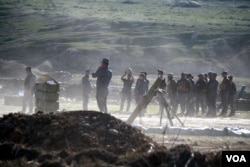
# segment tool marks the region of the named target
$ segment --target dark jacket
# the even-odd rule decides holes
[[[122,77],[123,85],[122,92],[126,93],[124,92],[130,92],[131,90],[132,85],[134,81],[134,79],[133,78],[129,79],[124,77],[123,79]]]
[[[24,82],[24,89],[27,90],[34,91],[35,89],[36,78],[34,74],[30,73],[32,74],[28,74],[25,79]]]
[[[160,89],[166,90],[166,83],[165,79],[163,79],[159,86]]]
[[[217,80],[209,80],[209,82],[207,84],[207,90],[206,91],[207,95],[217,95],[218,87],[219,84]]]
[[[96,85],[97,90],[108,89],[109,84],[112,77],[112,71],[107,67],[105,68],[100,68],[94,73],[92,75],[93,78],[97,78]]]
[[[237,90],[236,86],[234,82],[231,82],[229,89],[229,95],[235,95],[237,91]]]
[[[147,91],[147,84],[146,80],[142,80],[138,79],[136,82],[136,85],[134,91],[135,97],[140,97],[146,95]]]
[[[82,79],[83,93],[87,93],[87,94],[91,92],[91,83],[89,78],[90,77],[86,75],[86,77],[85,75]]]
[[[221,95],[222,94],[225,93],[228,93],[230,88],[230,83],[229,79],[225,78],[224,78],[220,84],[219,86]]]
[[[205,93],[206,91],[206,81],[202,80],[204,79],[200,79],[196,82],[195,87],[195,92],[199,94],[201,93]]]

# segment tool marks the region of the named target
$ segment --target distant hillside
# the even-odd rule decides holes
[[[202,8],[189,8],[175,7],[168,1],[135,1],[138,3],[124,3],[118,0],[98,0],[94,1],[74,0],[69,1],[65,0],[0,0],[0,59],[2,63],[8,66],[9,61],[19,64],[12,74],[17,74],[24,65],[31,65],[41,71],[47,72],[61,70],[78,73],[87,68],[95,69],[103,57],[110,58],[112,70],[119,75],[126,67],[132,67],[135,72],[146,71],[153,73],[159,68],[176,73],[184,71],[191,72],[195,74],[202,72],[227,70],[231,73],[240,76],[249,76],[250,50],[250,13],[247,7],[250,6],[249,1],[201,1]],[[5,68],[0,68],[0,75],[9,75]]]

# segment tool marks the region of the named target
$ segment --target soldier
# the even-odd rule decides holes
[[[95,78],[97,78],[96,85],[96,97],[98,106],[101,112],[108,113],[107,106],[108,88],[110,81],[112,77],[112,71],[108,68],[109,64],[109,59],[105,58],[102,61],[100,66],[95,73],[92,73],[92,77]]]
[[[162,81],[158,88],[157,89],[157,97],[159,104],[159,114],[162,116],[164,108],[163,103],[164,98],[166,89],[166,82],[164,76],[163,78],[163,74],[164,74],[162,70],[158,70],[158,79],[159,77]]]
[[[228,102],[230,106],[231,111],[229,115],[230,116],[235,116],[235,109],[236,111],[235,107],[235,103],[236,93],[237,91],[235,83],[233,81],[233,76],[230,75],[228,78],[230,82],[229,93]]]
[[[188,80],[186,79],[186,75],[185,73],[181,73],[181,79],[177,81],[177,90],[179,101],[179,102],[181,109],[181,115],[182,117],[185,113],[187,101],[187,97],[190,89],[190,84]]]
[[[128,112],[130,108],[131,96],[131,89],[133,82],[134,84],[134,79],[132,73],[132,69],[130,68],[126,70],[124,74],[121,78],[121,79],[123,82],[123,87],[121,93],[121,100],[120,111],[124,110],[123,109],[125,100],[127,100],[127,109],[126,111]]]
[[[31,67],[26,67],[26,73],[27,75],[24,81],[24,94],[22,108],[22,112],[26,113],[26,106],[28,102],[29,105],[29,113],[32,114],[33,112],[33,97],[35,90],[36,77],[35,76],[32,72]]]
[[[223,79],[219,86],[221,99],[222,110],[220,116],[224,116],[224,118],[227,114],[228,102],[229,90],[230,86],[230,82],[227,77],[227,72],[225,71],[223,71],[222,74]]]
[[[195,104],[196,98],[195,100],[194,85],[195,85],[192,74],[188,74],[187,76],[187,80],[188,80],[190,85],[190,89],[188,93],[187,104],[187,115],[189,116],[193,116],[195,113]]]
[[[145,79],[145,75],[142,73],[140,73],[139,76],[139,78],[137,79],[134,91],[134,95],[136,103],[139,104],[142,100],[145,95],[146,95],[147,91],[147,83]],[[140,115],[143,116],[145,111],[141,111]]]
[[[147,78],[147,72],[140,72],[144,74],[146,83],[146,95],[149,89],[149,80]],[[143,111],[143,113],[146,113],[147,111],[147,105]]]
[[[216,79],[217,74],[215,73],[209,72],[208,74],[209,80],[207,84],[206,90],[206,94],[208,107],[208,112],[206,116],[211,117],[215,117],[216,115],[216,103],[218,87],[219,84],[217,80]]]
[[[207,81],[208,83],[208,74],[205,73],[203,76],[206,83]]]
[[[173,75],[174,74],[170,73],[168,75],[167,90],[168,96],[170,100],[170,104],[172,111],[172,116],[171,116],[173,119],[176,114],[177,110],[177,104],[178,106],[177,99],[177,84],[175,80],[173,79]]]
[[[85,73],[85,77],[84,75],[82,79],[83,93],[83,110],[88,110],[89,95],[91,92],[91,83],[89,78],[90,72],[90,70],[86,70]]]
[[[199,107],[201,107],[202,113],[203,116],[205,113],[205,104],[206,88],[206,83],[203,77],[203,74],[199,74],[198,76],[199,78],[195,85],[194,90],[195,90],[196,100],[196,115],[198,115],[199,111]]]

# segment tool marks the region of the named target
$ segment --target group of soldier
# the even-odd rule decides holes
[[[169,73],[167,76],[167,82],[164,76],[164,72],[161,70],[157,70],[158,77],[162,80],[156,91],[156,96],[159,102],[159,114],[163,114],[164,108],[162,101],[167,94],[172,113],[172,117],[176,116],[178,107],[180,106],[180,115],[193,116],[198,116],[201,108],[201,115],[209,117],[213,117],[217,116],[216,111],[217,111],[216,104],[218,93],[221,99],[221,112],[219,116],[235,116],[235,106],[236,86],[233,80],[233,76],[229,76],[225,70],[221,74],[223,79],[220,84],[217,80],[217,74],[213,72],[208,72],[208,74],[199,74],[196,82],[195,83],[194,78],[191,74],[181,73],[181,78],[175,82],[173,73]],[[107,105],[107,99],[109,92],[108,88],[112,76],[112,72],[109,68],[109,59],[105,58],[101,62],[101,64],[95,72],[91,74],[90,70],[86,70],[82,79],[83,91],[83,109],[88,110],[89,95],[91,91],[90,75],[94,78],[97,78],[96,83],[96,98],[98,107],[100,111],[106,113],[108,112]],[[139,104],[147,93],[149,86],[149,82],[146,72],[140,72],[135,84],[134,92],[132,94],[132,86],[135,80],[132,73],[132,69],[128,68],[121,77],[121,81],[124,83],[121,91],[121,96],[120,111],[123,110],[125,101],[127,101],[127,106],[126,111],[130,111],[130,104],[133,96],[137,104]],[[31,114],[33,109],[32,98],[35,90],[34,86],[36,81],[35,75],[31,71],[31,67],[27,67],[26,70],[27,75],[25,79],[24,86],[25,89],[24,94],[23,106],[22,111],[25,112],[27,103],[29,103]],[[228,104],[230,106],[231,112],[227,115]]]
[[[177,113],[178,105],[181,111],[179,115],[184,116],[198,116],[201,109],[201,115],[208,117],[213,117],[217,116],[217,110],[219,107],[216,107],[217,97],[221,98],[221,102],[220,106],[222,108],[221,112],[218,116],[234,116],[235,114],[236,85],[233,81],[233,76],[228,76],[226,71],[221,72],[222,78],[221,84],[217,80],[217,73],[212,72],[208,72],[208,74],[198,74],[198,80],[194,82],[194,77],[190,74],[185,73],[181,73],[181,78],[175,82],[174,77],[172,72],[167,75],[167,82],[163,76],[164,74],[163,70],[158,70],[158,76],[162,81],[158,87],[156,96],[159,102],[159,114],[163,115],[164,108],[162,100],[166,98],[166,94],[169,99],[169,104],[171,108],[173,118]],[[120,111],[124,110],[123,109],[125,99],[127,99],[127,111],[129,110],[131,98],[131,87],[134,81],[131,69],[127,69],[121,78],[123,85],[121,97],[121,104]],[[148,91],[149,82],[147,78],[147,73],[141,72],[136,82],[134,93],[134,97],[137,104],[139,104]],[[228,106],[230,106],[231,112],[227,115]]]

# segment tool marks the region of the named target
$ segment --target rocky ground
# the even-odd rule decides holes
[[[189,166],[219,166],[220,152],[208,153],[201,153],[193,151],[191,147],[187,145],[178,145],[170,149],[158,144],[148,137],[141,133],[141,132],[111,115],[93,111],[72,111],[68,112],[47,114],[39,113],[32,115],[25,115],[17,113],[3,116],[0,121],[1,133],[0,142],[1,140],[0,149],[1,152],[0,161],[1,166],[165,166],[183,166],[191,160]]]

